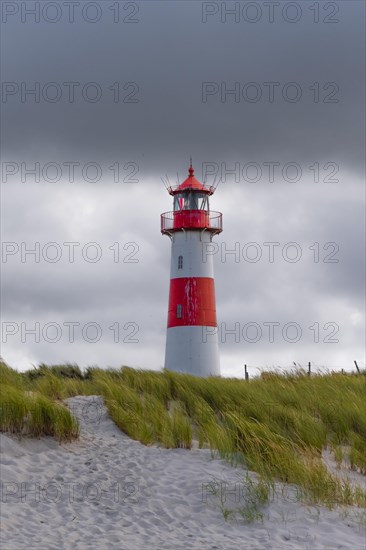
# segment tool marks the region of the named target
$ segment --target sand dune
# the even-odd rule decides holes
[[[225,507],[232,509],[248,506],[246,489],[245,472],[242,468],[233,468],[222,460],[212,459],[209,450],[164,449],[144,446],[123,434],[107,416],[101,398],[81,396],[66,400],[81,423],[81,436],[79,441],[59,446],[52,438],[34,440],[25,438],[21,440],[1,434],[1,479],[2,483],[1,508],[1,550],[19,550],[33,547],[38,550],[69,549],[114,549],[125,550],[166,549],[272,549],[347,550],[365,550],[365,532],[360,525],[361,510],[349,508],[346,517],[339,511],[330,511],[322,507],[310,509],[295,500],[294,493],[278,485],[270,503],[262,508],[263,519],[249,524],[242,519],[225,521],[220,506],[220,499],[212,493],[210,482],[215,479],[225,499]]]

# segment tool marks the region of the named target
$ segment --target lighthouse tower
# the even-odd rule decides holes
[[[209,197],[216,191],[214,186],[206,186],[196,180],[191,162],[188,178],[179,185],[166,187],[174,199],[172,211],[161,214],[161,233],[170,237],[171,243],[171,267],[165,362],[165,368],[174,371],[199,376],[220,375],[214,281],[212,248],[210,244],[214,236],[222,231],[222,214],[209,210]]]

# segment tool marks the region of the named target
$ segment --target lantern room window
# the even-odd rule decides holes
[[[178,257],[178,269],[183,269],[183,256],[181,255],[179,256]]]
[[[181,304],[177,304],[176,316],[178,320],[178,318],[182,318],[182,306]]]
[[[174,196],[174,211],[185,210],[202,210],[209,211],[209,206],[208,195],[204,193],[200,193],[195,191],[191,191],[189,192],[179,193]]]

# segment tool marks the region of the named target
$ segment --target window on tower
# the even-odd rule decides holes
[[[181,304],[177,304],[176,316],[178,320],[178,318],[182,318],[182,306]]]
[[[206,194],[195,192],[190,192],[187,196],[185,202],[185,209],[194,210],[208,210],[208,198]]]
[[[202,210],[209,211],[209,203],[207,194],[201,193],[195,191],[191,192],[178,193],[174,198],[174,203],[173,207],[174,211],[187,210]]]
[[[183,209],[183,207],[184,199],[183,199],[181,194],[177,194],[179,195],[175,195],[174,200],[174,211],[178,211],[182,209]]]
[[[183,256],[181,255],[179,256],[178,257],[178,269],[183,269]]]

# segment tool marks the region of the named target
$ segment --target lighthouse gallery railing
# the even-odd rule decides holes
[[[213,211],[195,210],[182,210],[180,211],[172,211],[161,214],[161,232],[167,232],[182,229],[187,229],[192,228],[213,230],[216,232],[222,232],[222,213]]]

